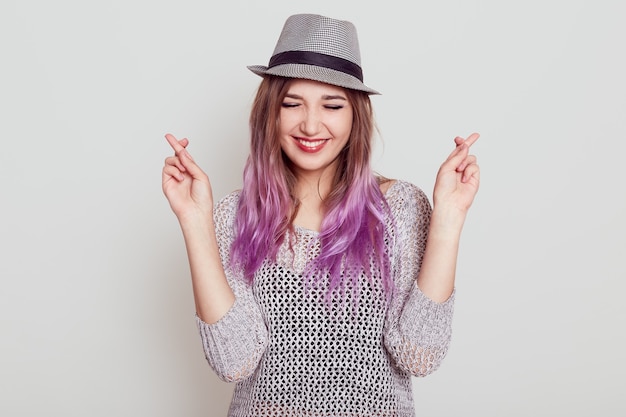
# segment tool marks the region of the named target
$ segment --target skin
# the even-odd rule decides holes
[[[473,133],[468,138],[456,137],[454,140],[456,147],[441,166],[438,172],[434,188],[433,199],[433,211],[431,217],[427,243],[418,280],[418,285],[423,293],[436,302],[444,302],[449,298],[454,288],[458,251],[461,233],[467,213],[479,188],[480,172],[475,155],[469,155],[470,147],[479,139],[479,133]]]
[[[280,113],[280,145],[293,164],[297,179],[296,195],[301,202],[294,224],[318,231],[323,217],[321,204],[330,187],[330,182],[336,168],[336,157],[348,141],[353,114],[343,89],[318,82],[294,79]],[[215,323],[225,315],[234,303],[235,297],[226,279],[220,258],[212,215],[213,199],[210,182],[206,174],[194,161],[186,149],[189,143],[187,139],[180,140],[168,133],[166,139],[175,153],[166,159],[162,173],[163,191],[178,219],[183,235],[189,260],[196,311],[199,317],[207,323]],[[466,138],[458,137],[454,139],[455,147],[438,171],[433,194],[433,208],[427,244],[418,281],[418,285],[423,293],[436,302],[445,302],[453,292],[460,236],[467,213],[479,188],[480,172],[475,156],[468,152],[479,136],[476,132]],[[318,152],[308,152],[301,148],[302,144],[315,145],[324,140],[324,144]],[[392,183],[388,182],[381,186],[383,193]]]
[[[281,148],[292,163],[292,168],[297,178],[295,193],[301,205],[294,220],[296,225],[313,230],[319,230],[322,222],[322,202],[330,190],[332,178],[337,167],[337,158],[348,142],[350,136],[353,117],[353,110],[343,88],[308,80],[294,80],[290,85],[286,97],[283,101],[280,116],[280,138]],[[316,152],[306,152],[303,147],[308,149],[313,148]]]

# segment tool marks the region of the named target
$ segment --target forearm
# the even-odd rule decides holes
[[[210,215],[202,218],[180,220],[180,224],[183,234],[189,261],[196,312],[200,319],[209,324],[219,321],[228,311],[234,303],[235,298],[232,290],[227,281],[219,253],[214,224]]]
[[[431,217],[427,242],[418,279],[418,285],[421,291],[432,300],[440,303],[446,301],[450,296],[454,289],[457,259],[461,232],[466,215],[455,209],[439,208],[435,206]]]

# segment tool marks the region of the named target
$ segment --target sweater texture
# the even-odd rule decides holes
[[[322,284],[307,289],[303,277],[305,267],[319,252],[318,232],[296,227],[286,236],[275,261],[266,260],[256,273],[251,285],[229,264],[230,248],[234,238],[233,226],[239,199],[239,192],[233,192],[215,205],[214,216],[220,254],[227,278],[236,298],[233,306],[217,323],[208,324],[196,317],[207,361],[221,379],[236,383],[228,417],[414,417],[411,376],[425,376],[437,369],[446,354],[450,342],[454,294],[445,303],[436,303],[424,295],[416,284],[426,243],[431,207],[427,197],[417,186],[404,181],[395,181],[384,194],[393,217],[387,225],[387,246],[395,288],[391,301],[385,300],[378,271],[370,270],[371,280],[362,271],[359,278],[358,299],[353,299],[351,291],[325,302],[326,290]]]

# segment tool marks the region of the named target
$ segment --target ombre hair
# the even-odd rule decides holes
[[[329,194],[323,201],[324,214],[319,235],[320,254],[306,266],[304,275],[305,283],[316,286],[327,280],[327,301],[336,293],[342,295],[349,289],[358,300],[359,277],[364,273],[373,285],[379,286],[388,299],[393,291],[389,257],[385,242],[388,237],[386,225],[390,224],[389,208],[380,189],[379,180],[372,171],[370,162],[374,129],[374,119],[369,94],[360,91],[344,89],[353,108],[353,123],[348,143],[338,156],[337,167]],[[265,76],[259,87],[250,114],[251,149],[244,169],[243,186],[235,221],[235,237],[231,250],[231,265],[242,269],[245,277],[252,283],[254,275],[265,259],[276,260],[277,253],[288,231],[293,231],[292,221],[299,207],[293,192],[297,180],[288,159],[281,149],[279,137],[279,121],[282,102],[288,91],[291,78]]]

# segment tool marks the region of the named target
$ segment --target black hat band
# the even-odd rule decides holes
[[[348,60],[342,58],[320,53],[308,51],[287,51],[273,55],[269,62],[268,69],[283,64],[307,64],[326,68],[342,72],[352,76],[363,82],[363,77],[362,70],[360,66]]]

